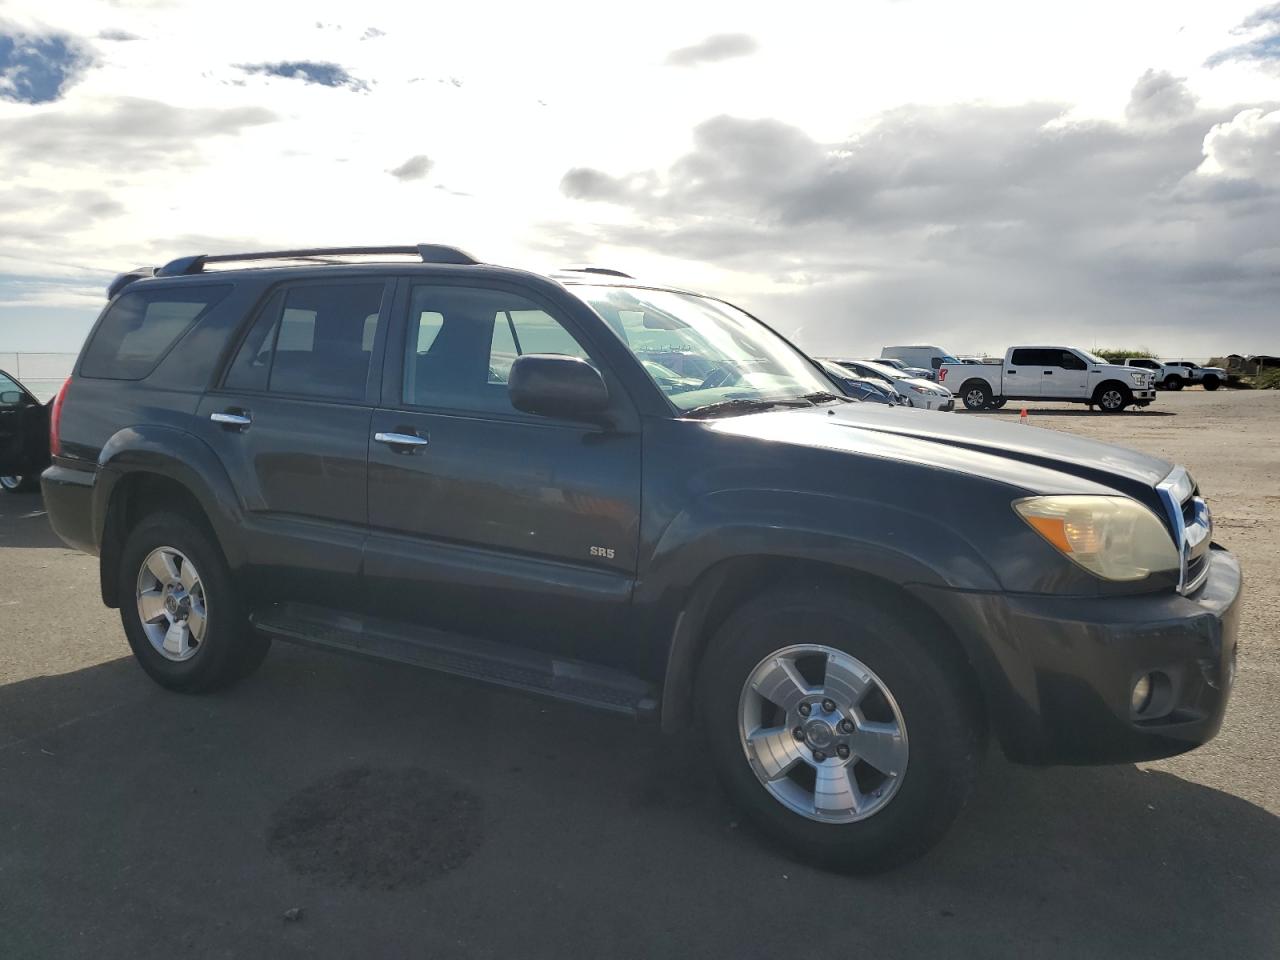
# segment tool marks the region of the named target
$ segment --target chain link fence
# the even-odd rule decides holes
[[[52,398],[66,378],[70,376],[77,354],[73,353],[0,352],[0,368],[22,383],[41,401],[47,401]]]

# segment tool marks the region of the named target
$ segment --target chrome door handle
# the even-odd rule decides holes
[[[252,423],[252,417],[246,414],[227,412],[215,412],[210,414],[210,421],[217,423],[231,426],[246,427]]]
[[[378,432],[374,434],[374,441],[394,446],[421,447],[429,445],[429,440],[418,435],[390,432]]]

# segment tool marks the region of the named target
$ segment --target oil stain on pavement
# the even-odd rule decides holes
[[[268,847],[294,870],[335,886],[388,890],[419,885],[463,865],[482,842],[481,803],[476,795],[439,774],[416,768],[380,769],[363,766],[338,772],[302,790],[276,810],[268,829]]]

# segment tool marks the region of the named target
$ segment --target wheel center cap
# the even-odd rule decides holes
[[[824,721],[819,719],[809,720],[805,727],[806,739],[810,745],[816,748],[824,748],[830,745],[835,738],[835,733],[831,726]]]
[[[179,608],[179,603],[176,597],[171,592],[165,599],[164,603],[166,611],[172,615],[177,615]]]

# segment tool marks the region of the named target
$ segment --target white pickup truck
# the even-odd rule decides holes
[[[1110,363],[1082,349],[1058,346],[1016,346],[1008,350],[1003,361],[987,364],[945,363],[939,369],[937,381],[953,391],[969,410],[998,408],[1009,400],[1042,400],[1080,402],[1107,412],[1119,412],[1129,405],[1146,406],[1155,399],[1154,377],[1150,371]]]

